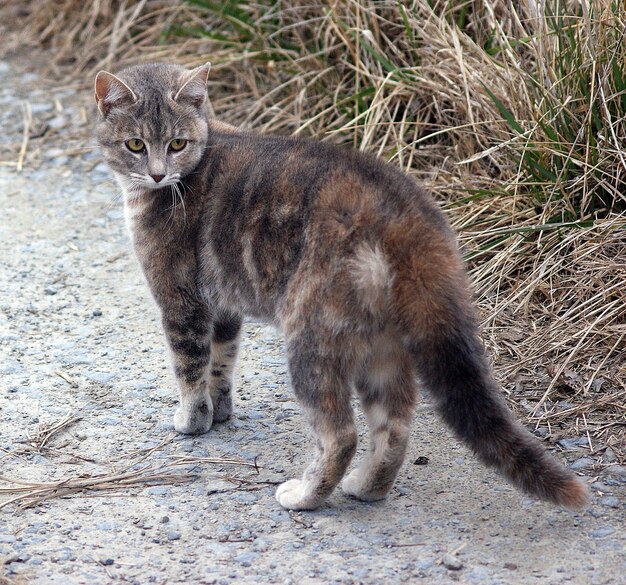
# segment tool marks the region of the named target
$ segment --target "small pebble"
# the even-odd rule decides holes
[[[114,560],[110,558],[108,558],[100,561],[101,564],[105,566],[110,566],[114,564]]]
[[[571,469],[576,471],[581,470],[588,469],[594,465],[595,461],[587,457],[584,457],[577,460],[571,465]]]
[[[590,534],[593,537],[598,538],[602,538],[610,535],[614,533],[615,529],[613,527],[609,526],[605,526],[601,527],[591,531]]]
[[[606,449],[603,456],[605,462],[609,463],[613,463],[617,461],[617,457],[615,453],[611,447],[610,446],[606,448]]]
[[[616,477],[623,481],[626,481],[626,466],[618,465],[611,465],[605,469],[605,473]]]
[[[580,447],[579,443],[578,438],[566,438],[558,441],[558,444],[563,448],[569,450],[574,450]]]
[[[443,558],[442,561],[445,567],[449,569],[454,571],[459,570],[463,568],[463,564],[458,558],[454,556],[449,553],[446,553]]]
[[[160,520],[160,523],[165,524],[169,522],[170,520],[170,518],[169,517],[165,515],[166,516],[162,516]]]
[[[172,541],[180,539],[181,537],[180,533],[179,533],[175,531],[171,530],[167,532],[167,536],[168,540]]]
[[[245,552],[235,557],[235,561],[239,563],[245,567],[250,567],[255,559],[259,556],[257,552]]]
[[[422,571],[430,569],[435,565],[436,559],[432,558],[425,558],[427,559],[422,559],[417,561],[416,563],[416,567]]]
[[[615,508],[619,508],[620,506],[620,502],[618,498],[614,496],[604,496],[606,497],[602,497],[599,501],[600,505],[607,507]]]
[[[14,535],[6,534],[0,534],[0,543],[12,543],[16,542],[16,538]]]
[[[32,103],[31,105],[30,103],[31,113],[36,114],[52,111],[53,109],[53,104],[51,103]]]

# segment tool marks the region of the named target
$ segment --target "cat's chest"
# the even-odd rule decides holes
[[[185,238],[185,234],[192,223],[188,207],[184,202],[148,190],[140,192],[136,190],[129,191],[120,181],[124,197],[124,217],[127,230],[131,239],[134,244],[142,240],[153,240],[156,245],[172,238],[177,241]]]
[[[130,237],[134,242],[134,230],[136,219],[143,213],[146,204],[143,200],[144,192],[139,193],[131,188],[128,184],[124,176],[118,173],[114,173],[117,182],[122,193],[124,203],[123,208],[125,224]]]
[[[127,231],[132,241],[134,241],[134,232],[135,222],[140,211],[125,203],[124,206],[124,218]]]

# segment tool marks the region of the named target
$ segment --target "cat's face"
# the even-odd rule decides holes
[[[205,149],[207,138],[207,117],[205,109],[206,87],[209,64],[190,71],[178,66],[157,64],[138,66],[124,70],[117,76],[101,71],[96,78],[95,97],[101,115],[97,130],[97,138],[107,162],[122,185],[126,196],[149,195],[150,191],[173,185],[192,172],[199,162]]]

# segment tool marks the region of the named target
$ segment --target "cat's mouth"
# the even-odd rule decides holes
[[[175,173],[164,175],[155,175],[134,173],[130,173],[128,177],[128,181],[134,189],[154,191],[164,188],[178,185],[180,181],[180,173]]]
[[[134,173],[125,174],[115,173],[118,182],[122,188],[125,197],[129,200],[138,199],[150,192],[156,191],[169,188],[175,194],[180,198],[184,189],[180,179],[180,172],[162,176],[157,176],[158,181],[149,175]]]

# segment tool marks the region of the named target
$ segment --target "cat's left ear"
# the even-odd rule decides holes
[[[209,72],[211,67],[209,62],[190,71],[185,75],[183,84],[176,94],[174,100],[180,103],[186,102],[198,107],[202,106],[206,100],[207,84]]]

